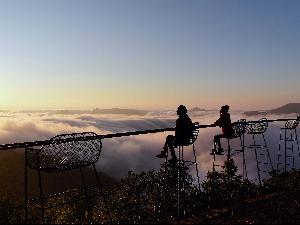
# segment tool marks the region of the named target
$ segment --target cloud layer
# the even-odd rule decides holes
[[[66,133],[91,131],[100,134],[173,127],[175,126],[176,115],[174,112],[162,111],[149,112],[147,115],[139,116],[105,115],[101,115],[85,113],[69,114],[56,114],[50,113],[45,112],[1,112],[0,119],[0,127],[1,143],[8,143],[49,139],[57,134]],[[100,159],[96,166],[104,172],[118,179],[124,177],[129,170],[137,172],[158,169],[163,161],[155,157],[162,149],[166,136],[172,132],[160,133],[127,137],[108,139],[103,140],[103,146]],[[213,142],[213,136],[221,131],[220,128],[208,128],[200,130],[198,139],[195,144],[196,151],[201,180],[204,179],[208,170],[212,170],[213,158],[210,154]],[[279,139],[280,129],[285,123],[280,122],[270,124],[265,136],[273,165],[275,168],[277,163],[277,157],[279,146]],[[245,157],[248,175],[252,179],[257,179],[258,175],[257,170],[257,163],[254,149],[245,148]],[[213,112],[197,112],[189,114],[193,121],[197,121],[201,124],[212,124],[218,117],[218,111]],[[270,170],[270,164],[263,164],[268,162],[267,151],[259,148],[258,153],[261,162],[259,168],[262,170]],[[233,157],[234,158],[242,174],[243,159],[241,153]],[[231,149],[241,149],[240,140],[230,140]],[[232,121],[235,121],[246,116],[234,111],[232,114]],[[191,147],[185,147],[185,158],[193,158]],[[253,144],[253,139],[251,135],[245,135],[245,145]],[[255,135],[255,140],[257,144],[264,144],[262,135]],[[218,164],[222,164],[225,159],[224,156],[217,156]],[[226,149],[227,143],[225,139],[221,142]],[[299,157],[296,157],[296,163],[299,169]],[[253,117],[246,120],[251,120],[258,119]],[[195,171],[192,167],[192,174],[195,175]],[[266,174],[261,172],[262,179]],[[294,145],[294,150],[297,151],[297,146]]]

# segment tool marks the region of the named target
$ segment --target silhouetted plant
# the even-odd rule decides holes
[[[234,164],[234,160],[231,158],[227,158],[222,167],[222,171],[212,171],[207,173],[207,179],[202,182],[202,186],[204,190],[204,192],[207,196],[209,200],[210,207],[222,207],[227,206],[235,201],[244,199],[253,196],[257,193],[257,186],[253,183],[248,180],[244,180],[241,175],[237,175],[238,167]]]
[[[187,214],[195,211],[199,205],[199,192],[193,183],[193,179],[187,172],[187,167],[180,169],[180,182],[178,182],[178,166],[173,164],[168,163],[165,167],[163,163],[159,171],[154,171],[144,172],[137,174],[129,171],[128,175],[121,183],[110,195],[109,202],[109,206],[113,215],[113,223],[128,223],[132,224],[149,223],[169,223],[176,222],[178,211],[178,193],[180,196],[180,210],[184,209]],[[108,223],[107,218],[105,218],[98,213],[98,222],[104,221]],[[178,184],[180,188],[178,190]]]
[[[280,172],[272,171],[270,174],[270,178],[266,180],[264,180],[262,190],[265,193],[283,192],[296,191],[300,191],[300,171],[298,170],[292,169],[294,170]]]
[[[24,204],[21,204],[21,202],[15,201],[5,196],[1,196],[0,203],[0,224],[19,224],[23,222],[23,212]]]

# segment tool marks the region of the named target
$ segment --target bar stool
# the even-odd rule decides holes
[[[261,185],[261,172],[265,173],[269,173],[269,172],[274,170],[272,161],[270,155],[270,154],[264,134],[266,131],[268,127],[268,122],[266,118],[262,118],[258,121],[252,122],[248,122],[246,126],[246,131],[248,135],[249,133],[252,137],[253,144],[251,144],[247,146],[245,144],[244,148],[254,149],[256,162],[257,171],[259,184]],[[258,144],[257,140],[255,139],[259,137],[260,137],[262,138],[263,142],[262,144]],[[265,168],[263,169],[262,170],[262,166],[266,166],[270,167],[269,170]]]
[[[236,122],[232,123],[233,133],[233,134],[231,137],[227,138],[227,149],[225,149],[224,153],[226,154],[227,158],[231,158],[231,156],[235,155],[242,152],[243,162],[243,178],[247,177],[247,172],[245,160],[244,145],[244,141],[245,127],[246,121],[245,119],[241,119]],[[231,147],[230,140],[238,138],[240,139],[240,143],[241,149],[232,149]],[[216,167],[218,167],[221,165],[217,164],[216,163],[216,154],[213,154],[213,171],[216,171]],[[225,154],[220,154],[223,155]]]
[[[90,199],[102,197],[110,220],[111,222],[111,217],[100,179],[99,179],[95,164],[98,160],[101,152],[102,144],[100,139],[91,139],[91,137],[95,137],[97,134],[89,132],[80,133],[64,134],[56,136],[50,139],[50,143],[39,148],[26,148],[25,151],[25,221],[28,222],[28,205],[40,208],[43,225],[45,222],[49,223],[46,219],[45,214],[45,210],[73,202],[85,200],[87,205],[88,218],[91,223],[92,221],[92,211]],[[42,183],[42,172],[47,173],[58,173],[78,169],[80,170],[83,189],[74,189],[52,194],[44,195],[43,189],[44,187]],[[33,170],[37,170],[38,177],[39,195],[28,200],[27,170],[27,166]],[[92,165],[98,187],[95,189],[88,187],[83,174],[83,168],[87,167]],[[59,202],[52,203],[47,201],[58,197],[59,196],[72,196],[70,201]],[[61,142],[70,138],[72,142]],[[88,194],[89,191],[94,194]]]
[[[178,150],[178,174],[177,183],[178,181],[177,190],[177,198],[178,204],[177,202],[178,212],[178,218],[180,218],[182,213],[183,218],[186,219],[186,210],[184,206],[185,204],[185,191],[183,171],[185,170],[185,167],[189,167],[193,165],[195,165],[197,180],[198,189],[200,190],[200,181],[198,167],[196,154],[195,147],[195,142],[198,136],[199,132],[199,124],[200,123],[196,122],[192,124],[194,128],[193,131],[193,135],[190,139],[190,142],[186,145],[177,146]],[[184,157],[184,148],[188,146],[192,146],[193,156],[193,160],[185,160]],[[181,203],[183,204],[183,208],[181,210]],[[181,193],[183,193],[184,197],[183,195],[181,199]]]
[[[168,166],[174,167],[175,165],[177,168],[177,214],[178,218],[182,217],[182,215],[185,219],[186,211],[184,207],[184,196],[181,196],[182,194],[185,195],[184,179],[183,172],[187,166],[189,168],[190,167],[194,165],[195,165],[197,180],[197,184],[199,191],[200,189],[200,182],[198,166],[195,147],[195,142],[197,139],[199,132],[199,123],[197,122],[194,123],[193,124],[193,135],[190,139],[188,144],[184,145],[176,146],[174,146],[175,150],[177,147],[178,153],[178,160],[177,164],[173,164],[169,162],[168,161],[168,154],[167,156],[164,163],[165,167],[165,174],[169,173],[168,172]],[[193,160],[185,160],[184,157],[184,153],[186,147],[188,147],[189,146],[193,147],[192,148],[193,156]],[[161,189],[165,189],[165,187],[166,177],[163,177],[163,180]],[[160,204],[159,211],[162,210],[162,201]],[[162,194],[166,191],[161,190],[161,194]],[[183,209],[182,207],[183,204]]]
[[[295,166],[295,159],[297,156],[299,160],[300,154],[299,145],[297,131],[296,129],[299,124],[299,120],[287,120],[284,127],[280,129],[280,136],[278,153],[277,160],[277,165],[276,169],[279,173],[281,170],[288,171],[286,170],[290,168],[292,169],[296,169]],[[298,145],[297,146],[297,152],[294,152],[294,144]],[[284,146],[280,145],[283,141]],[[292,159],[290,160],[288,162],[288,159]]]

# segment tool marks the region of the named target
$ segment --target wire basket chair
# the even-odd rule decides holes
[[[98,160],[101,152],[102,144],[100,139],[95,139],[87,141],[83,138],[88,137],[96,136],[96,134],[92,132],[83,132],[85,133],[80,133],[64,134],[58,135],[50,139],[51,143],[43,146],[39,148],[27,148],[27,158],[28,166],[32,169],[38,169],[49,172],[56,172],[64,170],[70,170],[95,164]],[[67,139],[75,139],[71,142],[58,143]]]
[[[59,206],[59,204],[55,204],[48,205],[47,200],[48,199],[71,192],[77,193],[77,189],[48,195],[44,195],[44,193],[41,176],[41,172],[54,173],[62,172],[76,169],[80,170],[82,184],[83,190],[78,192],[83,194],[78,195],[77,199],[70,200],[63,203],[64,204],[70,203],[76,201],[86,200],[88,211],[89,222],[92,222],[92,212],[90,204],[90,198],[97,198],[101,196],[102,197],[111,222],[111,218],[109,210],[102,186],[95,165],[99,158],[101,152],[102,144],[101,139],[97,139],[97,135],[92,132],[86,132],[82,133],[62,134],[49,139],[49,142],[41,147],[29,148],[25,148],[25,220],[27,223],[28,213],[28,205],[32,205],[38,207],[41,211],[42,222],[46,223],[45,210]],[[28,200],[27,173],[27,166],[32,169],[38,171],[39,189],[39,196]],[[83,172],[83,167],[92,166],[98,186],[95,190],[88,187]],[[91,191],[96,194],[91,195],[87,193]]]

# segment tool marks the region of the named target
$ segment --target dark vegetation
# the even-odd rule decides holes
[[[300,172],[295,170],[278,174],[274,172],[270,174],[270,178],[264,181],[262,187],[248,180],[244,180],[238,173],[238,169],[235,165],[233,159],[225,161],[221,171],[208,172],[207,177],[202,183],[201,191],[198,190],[186,168],[180,170],[180,175],[183,179],[178,182],[178,171],[176,166],[162,164],[160,170],[156,171],[143,172],[139,174],[129,172],[127,177],[118,183],[101,173],[101,177],[106,184],[105,191],[114,223],[123,224],[148,224],[167,223],[176,224],[177,222],[190,224],[194,223],[203,224],[300,224]],[[4,168],[12,164],[20,171],[24,171],[23,157],[22,153],[15,153],[13,158],[7,156],[1,163],[1,174],[2,178],[0,204],[0,223],[24,223],[24,215],[23,184],[18,181],[17,174]],[[83,202],[79,202],[46,211],[46,219],[48,223],[88,223],[86,208]],[[99,207],[93,211],[93,218],[95,223],[109,223],[108,217],[101,199],[94,203]],[[76,175],[72,178],[72,173],[66,176],[68,180],[58,180],[48,181],[49,191],[57,191],[53,185],[68,187],[73,179],[76,180]],[[30,211],[30,223],[40,223],[39,212],[33,207]],[[6,171],[13,177],[9,180],[3,180],[3,176]],[[50,201],[58,201],[65,200],[60,197]],[[15,195],[11,195],[11,190],[16,191]],[[178,193],[181,199],[178,206]],[[50,176],[44,180],[51,180]],[[181,187],[178,192],[178,183]],[[35,185],[31,183],[31,188]]]

